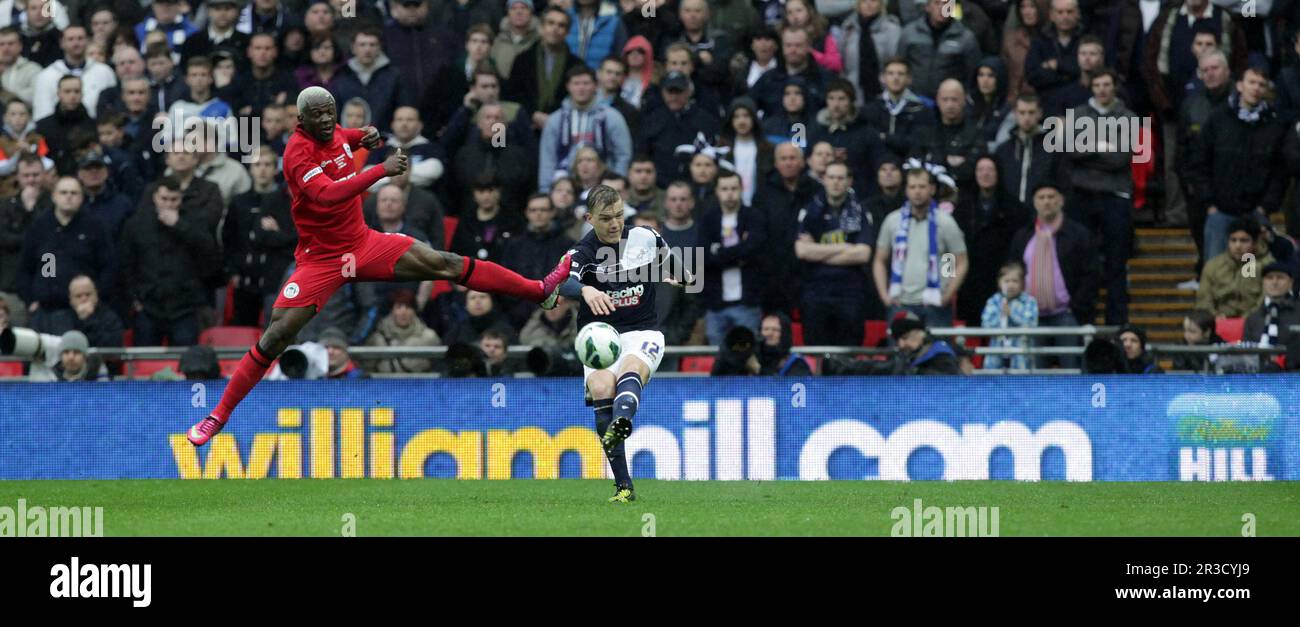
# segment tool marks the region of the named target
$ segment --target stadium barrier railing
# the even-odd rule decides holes
[[[966,348],[973,355],[1028,356],[1082,356],[1086,346],[1094,337],[1113,335],[1120,327],[1112,326],[1083,325],[1074,327],[997,328],[963,327],[932,328],[928,331],[934,337],[961,341],[967,338],[983,338],[1003,336],[1036,338],[1045,337],[1076,337],[1082,339],[1079,346],[1035,346],[1031,340],[1023,347],[1002,347],[980,346]],[[1227,345],[1195,346],[1172,344],[1148,344],[1148,351],[1157,356],[1171,356],[1183,354],[1244,355],[1275,356],[1285,354],[1286,346]],[[132,363],[142,361],[179,360],[188,347],[93,347],[89,354],[125,362],[127,370],[125,378],[133,378]],[[349,356],[358,361],[398,358],[428,358],[437,360],[445,357],[448,347],[349,346]],[[859,358],[882,358],[896,354],[894,348],[839,346],[798,346],[791,349],[803,355],[824,359],[834,357]],[[717,356],[721,347],[711,345],[695,346],[668,346],[664,348],[665,362],[655,376],[672,377],[691,377],[710,376],[705,372],[675,372],[676,359],[689,356]],[[975,369],[977,374],[1079,374],[1078,368],[1041,368],[1019,369],[1003,368],[999,369]],[[240,359],[248,350],[244,347],[212,347],[219,361]],[[525,357],[534,347],[523,345],[514,345],[507,348],[508,358],[517,361]],[[394,375],[371,373],[381,378],[436,377],[438,372]],[[23,357],[0,354],[0,363],[28,361]],[[1291,329],[1300,333],[1300,325]]]

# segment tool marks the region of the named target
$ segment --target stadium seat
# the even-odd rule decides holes
[[[23,377],[23,362],[13,361],[15,362],[0,362],[0,378],[15,377]]]
[[[235,312],[235,280],[227,281],[225,289],[224,299],[224,305],[221,320],[221,325],[227,325],[233,320]]]
[[[179,373],[178,360],[137,360],[126,363],[132,378],[141,379],[147,378],[159,371],[169,368]]]
[[[809,366],[811,372],[815,375],[820,373],[822,357],[805,355],[801,357]]]
[[[262,332],[258,327],[234,326],[219,326],[207,329],[201,332],[199,338],[199,343],[203,345],[221,347],[248,347],[257,342]]]
[[[888,332],[888,322],[881,320],[867,320],[864,324],[864,334],[863,347],[877,347],[886,341]]]
[[[449,250],[451,247],[451,243],[458,224],[458,217],[443,217],[444,235],[444,249]]]
[[[804,340],[802,323],[798,322],[792,322],[791,327],[791,338],[793,346],[804,346]]]
[[[681,358],[679,369],[680,372],[687,372],[710,373],[716,357],[704,355],[705,356],[685,356]]]
[[[1241,341],[1244,331],[1244,324],[1245,320],[1242,316],[1235,318],[1226,318],[1217,320],[1215,327],[1217,333],[1225,342],[1234,343]]]

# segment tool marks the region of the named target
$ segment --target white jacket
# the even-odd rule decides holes
[[[20,56],[12,66],[0,73],[0,87],[28,103],[32,102],[36,78],[43,69],[39,64]]]
[[[32,119],[38,121],[54,113],[58,101],[57,94],[59,80],[65,75],[70,73],[65,60],[61,59],[49,65],[36,76],[32,104]],[[94,117],[99,96],[102,91],[117,84],[117,79],[114,72],[108,65],[87,59],[81,77],[82,81],[83,101],[88,113]]]
[[[53,10],[53,21],[56,28],[61,31],[67,28],[70,23],[68,12],[65,6],[56,0],[52,0],[51,7]],[[0,28],[11,25],[18,26],[22,26],[12,20],[14,4],[16,0],[0,0]]]

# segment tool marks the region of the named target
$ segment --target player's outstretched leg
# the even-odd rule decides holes
[[[193,426],[188,433],[188,440],[195,446],[201,446],[222,430],[235,408],[255,385],[260,381],[271,364],[296,338],[299,330],[316,314],[314,305],[309,307],[277,308],[273,310],[271,322],[263,335],[241,360],[236,371],[227,384],[220,401],[212,413]]]
[[[394,279],[399,281],[450,280],[477,291],[510,296],[538,303],[545,309],[554,308],[560,285],[568,279],[570,259],[567,253],[545,278],[540,279],[529,279],[493,262],[466,257],[444,251],[438,251],[420,242],[416,242],[398,260],[394,268]]]
[[[602,439],[603,444],[607,453],[617,447],[621,447],[622,443],[631,435],[633,425],[632,421],[638,408],[643,385],[642,375],[635,371],[631,370],[621,374],[617,381],[614,400],[614,418]]]
[[[626,458],[624,446],[622,442],[612,450],[605,450],[615,481],[615,494],[608,501],[613,502],[629,502],[636,498]],[[593,400],[597,434],[602,437],[607,433],[608,428],[614,417],[614,403],[612,398]]]

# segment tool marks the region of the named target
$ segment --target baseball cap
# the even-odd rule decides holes
[[[89,346],[89,342],[87,336],[80,331],[74,330],[69,330],[61,336],[60,353],[67,350],[73,350],[84,354],[88,352]]]
[[[331,347],[347,349],[348,345],[348,340],[345,334],[339,329],[335,327],[330,327],[322,331],[318,339],[319,343],[327,347]]]
[[[1291,265],[1276,261],[1264,267],[1260,276],[1262,277],[1274,272],[1279,272],[1289,275],[1293,280],[1295,277],[1295,269]]]
[[[103,153],[97,150],[93,150],[83,155],[78,161],[78,168],[84,168],[94,166],[106,166],[110,163],[110,159]]]
[[[178,370],[188,378],[212,379],[220,378],[220,366],[215,352],[211,347],[204,345],[191,345],[181,357],[178,364]]]
[[[506,5],[507,11],[511,8],[516,4],[522,4],[527,6],[531,10],[535,10],[534,3],[530,0],[509,0]]]
[[[684,91],[689,90],[691,86],[691,82],[690,78],[680,71],[672,71],[666,75],[661,84],[664,90],[669,90]]]
[[[915,330],[925,331],[926,327],[924,323],[916,317],[912,315],[901,315],[893,320],[890,325],[890,333],[893,338],[897,339],[902,337],[908,333]]]

